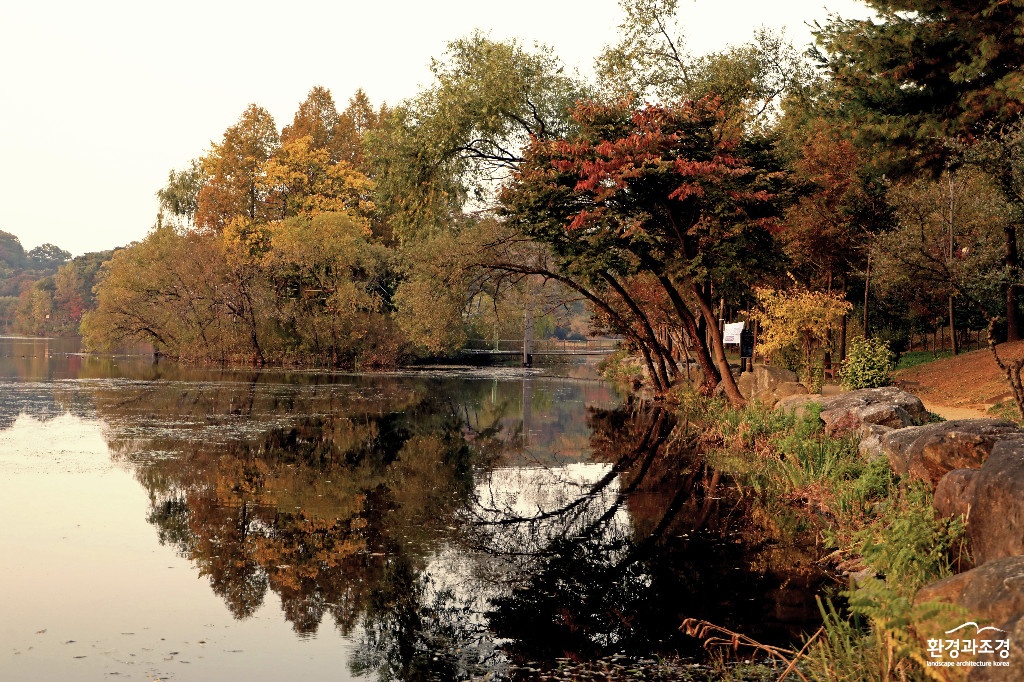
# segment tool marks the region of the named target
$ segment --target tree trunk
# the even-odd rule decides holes
[[[718,370],[714,365],[708,346],[695,317],[688,307],[676,288],[666,276],[660,274],[659,281],[666,292],[687,334],[693,340],[697,358],[705,377],[705,383],[709,385],[709,389],[713,389],[721,380],[721,376]]]
[[[739,390],[728,364],[725,354],[723,340],[721,334],[715,333],[712,336],[712,346],[721,377],[725,392],[731,403],[741,408],[746,402]],[[701,309],[702,314],[707,324],[709,329],[717,329],[717,324],[710,302],[704,295],[700,287],[693,285],[691,289]]]
[[[871,262],[870,251],[867,260],[867,264],[865,276],[863,323],[864,339],[870,339],[869,324],[869,294],[870,278]]]
[[[650,349],[656,361],[656,368],[658,372],[658,381],[661,385],[659,392],[671,384],[666,365],[665,352],[658,340],[649,320],[640,308],[613,276],[606,271],[601,271],[601,275],[637,318],[642,327]],[[672,358],[667,359],[672,363]]]
[[[953,355],[957,355],[959,351],[954,318],[954,303],[953,296],[952,293],[949,297],[949,326],[951,341],[951,347]]]
[[[1004,228],[1005,240],[1005,250],[1004,263],[1010,274],[1011,281],[1007,282],[1005,286],[1007,326],[1007,341],[1016,341],[1021,339],[1020,313],[1017,301],[1017,293],[1013,280],[1016,276],[1016,272],[1019,264],[1016,231],[1016,226],[1011,224]]]

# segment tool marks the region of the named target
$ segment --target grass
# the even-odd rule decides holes
[[[838,571],[857,571],[874,576],[842,591],[847,607],[838,610],[831,602],[821,601],[823,628],[807,641],[798,668],[806,680],[848,680],[927,679],[931,671],[924,666],[925,655],[913,627],[944,607],[913,605],[913,596],[921,586],[956,572],[965,553],[965,526],[961,519],[938,519],[931,503],[932,491],[928,485],[896,476],[884,457],[866,461],[858,452],[858,441],[854,437],[832,438],[825,433],[817,410],[811,409],[800,419],[755,404],[740,410],[696,398],[681,401],[691,419],[700,422],[705,445],[714,464],[732,475],[737,483],[754,491],[761,510],[758,516],[777,526],[773,529],[784,541],[809,532],[815,534],[824,561],[828,556]]]
[[[1006,399],[990,407],[987,412],[993,417],[1010,421],[1020,425],[1024,422],[1019,411],[1015,401],[1012,399]]]
[[[941,351],[934,353],[931,351],[910,351],[902,354],[898,363],[897,362],[896,370],[908,369],[920,365],[944,358],[953,356],[952,351]]]

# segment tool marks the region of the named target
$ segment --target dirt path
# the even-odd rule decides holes
[[[931,362],[896,373],[897,384],[902,388],[919,396],[927,409],[947,419],[989,417],[988,409],[995,404],[1012,397],[1004,378],[989,349],[982,349]],[[998,345],[998,349],[1001,359],[1024,357],[1024,341]]]

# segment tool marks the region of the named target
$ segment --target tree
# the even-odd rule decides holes
[[[843,105],[836,111],[852,125],[851,130],[859,142],[869,147],[890,167],[890,174],[915,165],[941,169],[946,155],[943,146],[946,138],[977,137],[991,124],[1011,122],[1024,111],[1024,75],[1018,66],[1024,61],[1024,44],[1019,37],[1024,21],[1024,1],[1014,0],[866,0],[878,17],[860,20],[834,18],[817,32],[819,62],[834,81],[834,97]]]
[[[273,284],[275,299],[273,311],[266,311],[276,322],[279,329],[286,330],[284,348],[288,360],[294,362],[304,357],[313,357],[330,366],[352,365],[362,356],[369,359],[375,344],[396,342],[388,338],[390,327],[384,308],[387,257],[382,247],[370,243],[367,239],[370,233],[366,221],[346,213],[327,212],[297,217],[268,225],[268,246],[259,265]],[[394,363],[400,350],[393,349],[378,355],[382,364]]]
[[[884,293],[912,301],[930,314],[931,319],[947,318],[953,343],[953,351],[957,352],[955,320],[956,299],[982,322],[993,314],[993,305],[1000,306],[999,292],[1008,274],[1001,266],[1004,226],[1011,220],[1012,212],[997,184],[991,177],[973,168],[968,167],[958,170],[948,171],[937,179],[923,178],[894,188],[891,193],[897,219],[896,229],[880,237],[876,251],[877,280]]]
[[[834,18],[818,32],[819,62],[832,79],[833,112],[848,125],[850,133],[881,171],[897,178],[921,167],[937,175],[950,159],[949,141],[956,139],[966,144],[984,137],[991,129],[1014,122],[1024,111],[1024,76],[1019,67],[1024,57],[1024,43],[1019,39],[1024,19],[1022,0],[868,0],[878,19],[854,20]],[[1015,340],[1022,334],[1014,286],[1006,285],[1008,337]],[[1018,268],[1015,224],[1006,227],[1004,267],[1010,271]]]
[[[886,206],[879,196],[884,189],[862,176],[863,163],[861,153],[851,142],[840,137],[822,120],[818,126],[804,132],[804,141],[793,164],[794,180],[801,184],[798,199],[787,210],[780,236],[797,272],[802,273],[810,286],[828,290],[844,284],[846,279],[863,261],[870,238],[887,216]]]
[[[173,170],[169,172],[167,184],[156,192],[161,209],[173,215],[184,219],[189,226],[193,223],[198,206],[198,196],[207,180],[206,172],[201,159],[193,159],[190,163],[188,168],[178,171]]]
[[[279,220],[301,214],[312,215],[325,212],[349,212],[354,215],[367,216],[375,209],[370,197],[373,184],[369,179],[346,162],[332,161],[329,149],[315,146],[314,138],[308,135],[285,141],[274,155],[263,164],[259,188],[266,197],[266,204],[272,207]]]
[[[754,315],[763,331],[759,340],[762,352],[767,355],[786,351],[791,348],[799,348],[803,357],[803,370],[808,383],[813,382],[814,350],[829,341],[832,331],[852,307],[838,292],[819,292],[800,289],[784,291],[767,288],[757,288],[756,293],[758,303]]]
[[[50,274],[55,273],[60,266],[68,262],[71,258],[71,254],[67,251],[51,243],[45,243],[28,251],[26,255],[29,266],[38,272]]]
[[[651,106],[636,108],[626,101],[611,105],[584,103],[573,110],[577,131],[566,139],[532,141],[525,160],[502,194],[503,210],[516,229],[550,247],[562,272],[585,280],[603,282],[629,308],[639,326],[619,324],[620,331],[629,334],[651,353],[654,384],[665,384],[670,378],[661,366],[667,358],[647,316],[619,280],[643,272],[653,275],[697,350],[711,385],[721,379],[731,400],[743,403],[727,364],[720,334],[710,334],[714,369],[697,328],[697,316],[711,329],[719,327],[710,290],[724,290],[752,277],[770,261],[770,233],[777,209],[774,202],[785,178],[769,154],[722,131],[723,112],[719,101],[708,98],[671,107]],[[690,311],[684,296],[697,306],[696,315]]]
[[[470,199],[485,206],[497,184],[522,161],[522,149],[533,136],[540,138],[563,135],[571,123],[567,111],[584,94],[580,84],[564,74],[562,65],[546,47],[529,52],[515,41],[497,42],[477,32],[468,37],[448,44],[447,60],[432,62],[435,84],[410,102],[390,112],[368,139],[367,151],[370,173],[377,185],[377,204],[388,218],[399,241],[454,228]]]
[[[210,153],[202,159],[203,171],[208,178],[197,195],[195,221],[198,227],[221,231],[232,218],[242,216],[253,222],[264,222],[272,217],[272,206],[269,202],[264,166],[278,148],[279,138],[272,116],[263,108],[251,103],[235,124],[226,130],[220,144],[213,144]]]
[[[780,36],[765,30],[758,31],[750,42],[697,57],[686,50],[682,28],[674,17],[678,11],[678,0],[619,0],[626,19],[619,27],[620,39],[618,43],[605,49],[597,61],[597,72],[609,98],[635,96],[665,103],[716,96],[722,99],[726,117],[737,126],[763,127],[777,119],[782,95],[809,76],[800,54]]]
[[[125,343],[149,343],[161,355],[193,361],[220,361],[240,358],[237,348],[245,348],[245,325],[237,324],[245,320],[245,311],[238,308],[234,283],[220,254],[216,234],[192,230],[180,231],[171,226],[163,225],[155,228],[142,240],[116,252],[104,265],[97,291],[96,309],[85,314],[81,326],[84,344],[90,349],[109,350]]]
[[[364,149],[364,137],[372,131],[379,129],[389,110],[386,105],[382,105],[379,109],[375,110],[366,94],[361,88],[350,99],[346,108],[340,115],[335,134],[335,145],[339,160],[346,161],[363,172],[368,172]]]
[[[331,161],[336,162],[340,158],[335,143],[341,118],[329,89],[317,85],[310,90],[306,98],[300,105],[291,124],[284,127],[281,134],[281,143],[285,144],[306,137],[310,138],[309,146],[313,149],[328,151]]]
[[[962,161],[983,171],[998,185],[1011,210],[1006,220],[1001,221],[1003,231],[1002,250],[1002,281],[1008,340],[1018,340],[1024,336],[1024,327],[1020,318],[1019,293],[1021,274],[1018,242],[1024,217],[1024,120],[1019,119],[1010,125],[990,128],[983,137],[970,144],[957,144],[954,148]]]

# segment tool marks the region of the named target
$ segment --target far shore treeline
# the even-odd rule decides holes
[[[471,339],[521,338],[526,324],[538,335],[619,334],[640,359],[655,391],[683,378],[687,356],[700,368],[705,391],[720,383],[733,402],[741,402],[717,333],[718,319],[758,319],[772,340],[777,362],[811,374],[827,355],[838,362],[853,336],[880,336],[898,353],[915,340],[957,348],[997,317],[1000,338],[1021,339],[1019,226],[1024,218],[1024,51],[1020,3],[869,1],[874,20],[834,18],[816,30],[816,46],[805,53],[771,32],[759,31],[749,42],[699,57],[686,52],[675,0],[625,1],[617,41],[600,53],[591,79],[568,73],[550,50],[475,34],[454,42],[432,65],[435,82],[405,102],[375,107],[361,90],[341,108],[327,89],[315,86],[283,128],[255,103],[188,167],[173,171],[158,194],[160,213],[147,238],[112,252],[75,258],[51,244],[26,253],[12,236],[0,232],[0,330],[49,335],[80,330],[90,349],[147,341],[161,354],[189,361],[372,368],[451,353]]]

